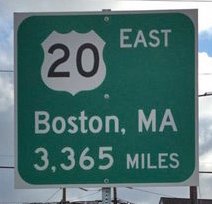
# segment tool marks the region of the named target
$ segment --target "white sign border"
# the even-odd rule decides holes
[[[14,118],[15,150],[15,188],[20,189],[52,188],[65,187],[72,188],[81,187],[156,187],[164,186],[162,187],[171,186],[199,186],[199,159],[198,136],[198,129],[199,131],[198,124],[198,9],[180,9],[178,10],[156,10],[134,11],[114,11],[92,12],[53,12],[19,13],[14,13],[14,60],[15,70],[14,74],[15,94],[14,105],[15,103],[14,110]],[[47,16],[51,15],[58,16],[90,15],[103,15],[108,16],[106,15],[131,14],[159,14],[162,13],[178,13],[183,14],[190,18],[193,23],[195,31],[195,149],[196,147],[195,154],[195,167],[192,175],[186,180],[182,182],[175,183],[169,182],[171,183],[135,183],[119,184],[121,183],[113,184],[71,184],[63,185],[65,184],[41,185],[35,185],[27,183],[22,179],[18,171],[18,152],[17,148],[18,140],[18,127],[17,120],[18,122],[17,113],[17,97],[18,93],[17,86],[17,40],[17,35],[18,29],[22,22],[26,19],[33,16]]]

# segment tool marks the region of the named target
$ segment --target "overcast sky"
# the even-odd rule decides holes
[[[212,2],[187,2],[129,1],[101,1],[80,0],[76,1],[66,0],[0,0],[0,70],[14,70],[13,55],[13,12],[39,12],[62,11],[101,11],[102,9],[123,10],[144,10],[167,9],[199,8],[199,12],[199,94],[212,91],[212,12]],[[13,72],[0,72],[0,139],[0,165],[14,166],[14,117],[13,113],[14,105],[14,95]],[[14,190],[14,170],[10,170],[0,169],[0,203],[11,202],[35,202],[58,201],[61,199],[61,190],[57,189],[35,190]],[[199,145],[200,171],[212,171],[212,96],[199,98]],[[189,187],[170,187],[168,188],[150,187],[148,188],[135,188],[134,190],[125,188],[118,188],[118,198],[137,203],[159,203],[160,196],[181,197],[189,197]],[[67,199],[71,201],[78,200],[86,200],[101,199],[101,192],[96,189],[91,189],[87,192],[79,189],[68,189],[67,194]],[[211,185],[212,181],[212,174],[200,174],[200,185],[198,189],[199,198],[212,199],[212,189]]]

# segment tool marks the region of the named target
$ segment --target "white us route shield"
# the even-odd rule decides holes
[[[101,85],[106,75],[106,69],[103,57],[103,49],[105,44],[104,40],[95,33],[92,29],[89,33],[80,33],[73,31],[63,34],[53,31],[45,40],[42,45],[44,52],[44,59],[41,70],[41,74],[43,82],[51,89],[58,91],[64,91],[74,95],[82,91],[86,91],[94,89]]]

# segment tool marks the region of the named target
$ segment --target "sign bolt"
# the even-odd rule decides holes
[[[104,97],[105,99],[109,99],[110,97],[110,95],[109,94],[105,94]]]
[[[107,16],[105,16],[104,19],[105,22],[107,22],[111,19]]]
[[[109,183],[109,179],[105,178],[104,181],[105,184],[108,184]]]

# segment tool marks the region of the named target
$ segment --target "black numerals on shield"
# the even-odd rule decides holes
[[[77,67],[78,71],[82,76],[87,77],[91,77],[95,75],[98,69],[99,65],[99,54],[97,49],[93,44],[87,43],[82,45],[81,45],[78,50],[77,53]],[[93,68],[90,72],[86,72],[83,68],[82,63],[82,55],[85,49],[89,49],[93,52],[94,60]]]
[[[48,77],[68,77],[70,76],[70,72],[57,72],[55,71],[58,66],[63,63],[67,61],[70,55],[70,53],[68,47],[62,44],[58,44],[60,43],[56,44],[55,44],[50,47],[48,51],[51,54],[53,54],[55,50],[59,49],[63,51],[64,53],[63,57],[62,57],[58,59],[50,66],[48,74]]]
[[[97,73],[99,65],[99,55],[98,50],[95,45],[94,45],[90,43],[84,43],[86,44],[82,44],[77,51],[76,58],[76,63],[77,69],[80,75],[81,75],[88,78],[93,76]],[[48,53],[52,54],[56,51],[54,50],[60,50],[63,52],[63,56],[52,63],[52,64],[49,69],[48,73],[48,77],[53,77],[51,78],[60,77],[70,77],[70,72],[66,71],[56,71],[56,70],[59,66],[60,65],[64,63],[68,60],[70,56],[70,52],[68,47],[67,46],[63,44],[58,43],[53,45],[49,48]],[[93,62],[93,67],[90,71],[86,71],[83,67],[83,62],[82,64],[83,57],[83,53],[86,49],[90,49],[92,51],[94,59]]]

